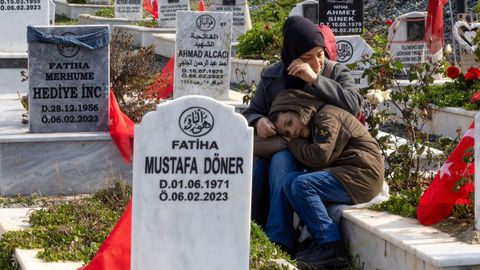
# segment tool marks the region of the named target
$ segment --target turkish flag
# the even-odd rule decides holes
[[[464,177],[470,177],[474,172],[474,165],[469,163],[465,163],[463,159],[468,149],[474,147],[474,122],[472,122],[469,128],[465,133],[462,139],[435,176],[431,184],[421,197],[417,209],[417,218],[420,223],[425,225],[429,225],[437,223],[449,216],[451,213],[455,204],[472,204],[468,197],[473,190],[473,183],[467,183],[457,191],[454,190],[457,182]],[[466,154],[470,156],[472,152]]]
[[[123,158],[126,163],[132,163],[133,149],[134,123],[130,118],[121,111],[112,89],[110,89],[109,103],[110,107],[110,114],[109,129],[111,137],[114,142],[119,150]]]
[[[444,41],[443,22],[443,7],[449,0],[429,0],[428,3],[427,16],[424,39],[432,54],[436,53],[443,48]]]
[[[144,9],[148,11],[155,19],[158,19],[158,11],[157,0],[144,0]]]

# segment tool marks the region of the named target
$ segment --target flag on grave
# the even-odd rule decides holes
[[[458,182],[464,177],[471,177],[474,173],[474,164],[464,162],[464,156],[469,156],[473,153],[468,150],[474,147],[474,121],[470,126],[457,146],[437,173],[429,187],[423,194],[420,199],[417,209],[417,218],[421,224],[428,225],[437,223],[449,216],[451,213],[455,204],[471,204],[469,196],[474,189],[473,183],[469,182],[457,189]]]
[[[427,15],[424,39],[432,54],[435,54],[440,51],[443,47],[444,42],[443,21],[443,7],[449,0],[429,0],[428,3]]]

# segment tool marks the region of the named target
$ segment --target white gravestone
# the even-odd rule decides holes
[[[208,96],[220,100],[227,100],[230,78],[231,39],[232,33],[232,13],[222,12],[188,12],[182,11],[177,13],[178,20],[176,37],[174,87],[173,94],[174,98],[186,95],[191,95],[196,94]]]
[[[319,5],[318,1],[312,0],[307,0],[297,4],[296,5],[291,11],[288,16],[301,16],[306,18],[313,22],[315,24],[319,24],[319,17],[318,13]]]
[[[426,16],[426,12],[412,12],[403,15],[395,19],[394,23],[390,26],[388,36],[389,49],[393,59],[398,60],[403,63],[407,70],[409,65],[428,62],[428,58],[432,56],[424,39]]]
[[[126,18],[134,20],[141,20],[142,18],[143,6],[143,1],[141,0],[115,0],[115,17],[118,18]]]
[[[49,0],[5,0],[0,2],[0,17],[2,21],[0,24],[0,52],[12,52],[27,53],[27,48],[26,31],[28,25],[49,25],[50,15],[49,11],[50,7]]]
[[[90,49],[76,45],[69,45],[31,41],[29,45],[29,57],[28,61],[29,69],[29,124],[30,132],[74,132],[97,131],[109,131],[109,49],[108,44],[102,48]],[[61,36],[94,34],[108,38],[109,32],[109,26],[58,26],[56,27],[32,27],[35,29],[46,34]]]
[[[160,28],[172,28],[176,27],[177,11],[188,11],[190,8],[190,4],[189,0],[158,0],[158,23]]]
[[[198,270],[227,269],[232,270],[249,270],[249,238],[253,134],[253,130],[242,116],[234,112],[233,107],[204,96],[189,96],[176,99],[158,106],[157,111],[148,113],[135,128],[133,179],[132,263],[131,270],[153,269]]]
[[[336,61],[346,66],[350,64],[357,63],[354,69],[351,68],[351,74],[354,79],[355,86],[359,88],[363,88],[368,86],[368,81],[366,77],[362,78],[363,71],[369,67],[364,64],[356,62],[363,60],[368,60],[374,51],[360,36],[336,36],[337,57]]]
[[[232,12],[233,18],[233,28],[232,26],[233,35],[232,37],[233,41],[237,41],[239,36],[244,34],[252,28],[252,24],[248,5],[246,0],[215,0],[210,3],[208,9],[209,11],[228,12]]]

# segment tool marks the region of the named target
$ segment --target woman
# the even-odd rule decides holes
[[[326,204],[332,203],[341,204],[357,204],[367,202],[379,194],[382,188],[384,173],[384,163],[379,146],[367,130],[354,116],[342,109],[331,105],[325,105],[315,97],[303,91],[288,89],[278,95],[272,105],[269,117],[278,134],[288,138],[288,148],[295,158],[307,168],[307,170],[289,173],[286,177],[283,186],[284,193],[280,195],[280,216],[269,216],[266,225],[266,233],[272,241],[293,249],[292,207],[307,226],[308,230],[313,237],[313,244],[302,252],[297,253],[297,261],[301,268],[314,269],[341,265],[347,262],[346,255],[337,226],[327,213]]]
[[[267,68],[262,72],[260,81],[257,87],[256,93],[245,112],[243,113],[250,125],[254,127],[257,135],[261,138],[275,140],[276,131],[274,126],[267,118],[272,102],[281,90],[289,88],[300,89],[315,96],[320,100],[344,109],[355,115],[360,110],[363,98],[354,87],[354,83],[347,68],[335,62],[328,60],[325,56],[325,41],[317,26],[307,19],[297,16],[292,16],[285,21],[283,30],[284,40],[281,52],[281,61]],[[253,170],[252,215],[253,220],[261,226],[265,225],[266,217],[270,214],[268,206],[274,210],[279,202],[269,200],[269,196],[275,198],[280,191],[285,177],[289,172],[297,170],[299,165],[287,149],[276,153],[270,157],[264,158],[256,157]]]

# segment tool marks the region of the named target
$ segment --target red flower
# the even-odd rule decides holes
[[[475,104],[476,103],[480,101],[480,91],[478,91],[474,93],[471,98],[470,102]]]
[[[474,67],[470,67],[467,71],[467,73],[472,73],[473,80],[478,80],[480,77],[480,71],[479,69]]]
[[[265,30],[268,31],[272,28],[271,27],[268,23],[265,25]]]
[[[386,19],[384,23],[389,26],[391,26],[393,24],[393,20],[389,19],[387,19],[387,21]]]
[[[447,76],[452,79],[456,79],[459,75],[460,73],[460,69],[455,66],[450,66],[449,68],[448,66],[447,72]]]
[[[475,80],[475,74],[471,72],[467,71],[464,76],[465,80]]]

